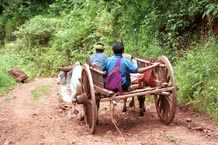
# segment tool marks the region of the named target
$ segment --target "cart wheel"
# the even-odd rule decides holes
[[[91,73],[87,64],[84,64],[82,70],[82,80],[81,78],[82,89],[83,95],[85,95],[87,102],[83,104],[84,112],[84,117],[87,125],[91,133],[94,134],[96,125],[97,111],[96,104],[96,100],[94,91],[94,87],[92,78]]]
[[[174,87],[173,89],[167,92],[161,92],[160,94],[156,94],[154,95],[156,108],[158,115],[161,121],[165,124],[170,124],[173,120],[175,115],[176,109],[176,84],[172,67],[167,57],[163,56],[160,56],[159,55],[158,60],[161,64],[165,64],[159,66],[154,69],[154,77],[157,81],[156,80],[155,86],[163,88],[166,87]]]

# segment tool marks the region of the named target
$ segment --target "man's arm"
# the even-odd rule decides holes
[[[149,69],[150,69],[159,65],[159,63],[154,63],[154,64],[147,67],[140,68],[138,69],[138,73],[143,73]]]

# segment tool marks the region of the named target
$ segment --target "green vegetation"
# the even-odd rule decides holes
[[[13,99],[14,99],[14,97],[8,96],[6,96],[5,99],[5,101],[9,101]]]
[[[62,65],[67,66],[72,64],[76,61],[84,63],[91,53],[95,52],[93,45],[97,42],[102,41],[106,46],[106,54],[112,55],[111,47],[114,42],[118,40],[123,41],[125,45],[126,53],[130,53],[134,56],[140,56],[156,58],[159,55],[165,55],[169,58],[175,69],[177,84],[180,89],[178,92],[178,101],[182,104],[188,104],[210,115],[213,119],[217,121],[217,87],[218,76],[217,69],[217,53],[218,17],[218,2],[211,0],[182,0],[184,1],[170,0],[166,1],[152,0],[135,1],[131,0],[92,0],[88,1],[84,0],[33,0],[29,1],[21,0],[2,0],[0,4],[0,52],[5,52],[0,54],[3,59],[1,59],[0,92],[15,83],[7,73],[8,69],[12,67],[19,67],[26,71],[31,78],[38,76],[48,76],[57,73],[57,68]]]
[[[208,114],[212,117],[218,122],[218,113],[217,115],[218,107],[217,109],[218,104],[218,100],[217,96],[218,90],[218,64],[217,66],[218,58],[218,44],[216,40],[208,40],[206,43],[193,45],[193,49],[186,51],[185,57],[179,59],[175,67],[176,76],[177,84],[179,88],[178,97],[179,102],[183,104],[188,104]]]
[[[31,91],[32,97],[33,95],[33,100],[38,101],[40,98],[41,97],[44,95],[45,95],[49,94],[49,90],[48,90],[50,86],[41,86]]]
[[[12,67],[13,63],[12,57],[9,55],[5,55],[0,53],[1,58],[0,61],[0,65],[1,63],[0,68],[0,94],[2,94],[10,89],[10,88],[14,83],[15,85],[15,80],[8,74],[8,70]],[[3,51],[2,52],[3,54]]]
[[[166,133],[165,136],[170,142],[173,142],[175,143],[179,140],[177,138],[173,136],[168,133]]]

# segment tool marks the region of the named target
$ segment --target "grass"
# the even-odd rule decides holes
[[[8,91],[10,90],[10,89],[16,82],[9,74],[8,72],[12,66],[13,65],[13,61],[11,56],[8,54],[0,53],[0,58],[1,56],[0,63],[0,94],[4,94]]]
[[[34,101],[38,101],[40,98],[41,97],[45,95],[48,95],[49,94],[49,90],[50,86],[41,86],[31,91],[31,95],[32,95]]]
[[[6,96],[4,100],[6,101],[10,101],[15,98],[11,96]]]
[[[165,136],[170,142],[176,143],[178,139],[175,137],[171,135],[166,133]]]
[[[199,44],[193,45],[193,48],[185,53],[184,57],[179,59],[176,64],[175,70],[177,85],[179,87],[178,96],[178,102],[181,104],[189,104],[191,107],[196,108],[200,111],[205,113],[209,115],[215,122],[218,122],[218,101],[217,97],[218,91],[218,64],[217,66],[218,58],[218,47],[217,49],[218,44],[216,40],[210,40],[203,44]]]
[[[9,76],[7,72],[4,72],[0,71],[0,94],[2,94],[2,95],[9,91],[16,82],[11,76]]]

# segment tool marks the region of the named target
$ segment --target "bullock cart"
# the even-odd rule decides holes
[[[77,97],[77,104],[83,104],[85,120],[90,132],[94,134],[98,115],[97,109],[97,105],[96,101],[98,102],[99,100],[104,101],[110,101],[111,103],[123,99],[136,96],[149,95],[154,96],[155,105],[160,121],[166,124],[170,124],[173,120],[175,115],[176,109],[176,83],[174,75],[172,66],[170,62],[166,56],[160,56],[152,62],[159,63],[159,65],[152,68],[152,76],[154,84],[152,87],[144,84],[143,87],[138,88],[138,83],[132,85],[133,90],[125,92],[121,95],[110,90],[104,88],[104,84],[103,79],[105,72],[101,71],[102,70],[91,66],[87,64],[84,64],[82,70],[82,78],[81,82],[82,86],[82,94]],[[143,67],[147,67],[152,63],[148,60],[139,58],[136,58],[137,62],[139,68]],[[100,100],[99,98],[100,95]]]

